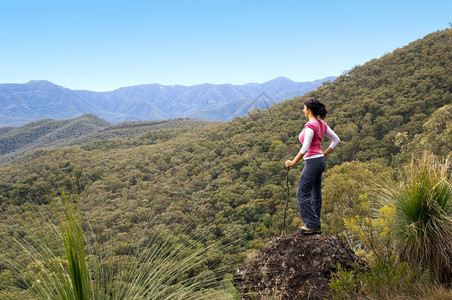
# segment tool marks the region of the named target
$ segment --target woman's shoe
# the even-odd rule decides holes
[[[317,227],[309,228],[305,226],[307,225],[303,225],[303,226],[299,228],[300,232],[305,235],[320,234],[322,233],[321,228],[322,227]]]

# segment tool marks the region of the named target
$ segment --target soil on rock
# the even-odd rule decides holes
[[[323,234],[317,235],[305,236],[300,233],[295,233],[280,237],[276,237],[253,258],[248,262],[236,269],[234,273],[233,284],[242,293],[242,299],[270,299],[274,297],[278,299],[327,299],[331,297],[328,284],[337,263],[346,267],[360,261],[353,251],[344,246],[339,238]]]

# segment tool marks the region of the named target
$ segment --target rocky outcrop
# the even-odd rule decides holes
[[[359,258],[349,249],[343,245],[339,238],[323,234],[317,235],[305,236],[300,233],[295,233],[280,237],[276,237],[253,258],[249,261],[234,271],[233,285],[242,293],[242,299],[294,299],[327,299],[331,297],[328,283],[337,263],[343,266],[349,266],[355,262],[359,262]]]

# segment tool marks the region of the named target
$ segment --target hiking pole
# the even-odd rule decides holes
[[[286,204],[284,210],[283,225],[281,233],[281,236],[283,236],[285,232],[286,226],[286,212],[288,207],[289,201],[289,182],[288,178],[289,172],[290,167],[286,167]]]

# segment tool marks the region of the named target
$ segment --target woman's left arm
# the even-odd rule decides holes
[[[304,131],[304,138],[303,142],[302,147],[297,155],[292,161],[288,160],[284,163],[287,168],[294,166],[300,159],[302,159],[308,150],[311,144],[314,135],[314,131],[310,128],[306,128],[302,131]]]

